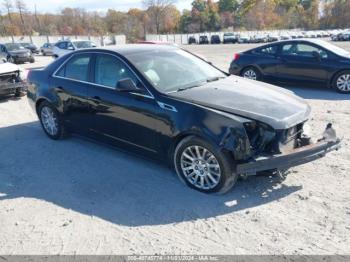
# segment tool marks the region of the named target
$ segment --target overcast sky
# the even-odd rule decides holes
[[[56,13],[65,7],[76,7],[83,8],[89,11],[104,11],[110,8],[122,11],[126,11],[131,8],[143,8],[142,0],[28,0],[30,1],[24,0],[29,10],[34,10],[35,4],[38,12],[47,12]],[[190,9],[192,0],[177,0],[176,5],[179,10]]]

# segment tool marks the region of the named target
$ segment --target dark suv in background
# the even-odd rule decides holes
[[[211,38],[211,44],[220,44],[221,42],[220,36],[218,35],[212,35]]]
[[[25,48],[30,50],[33,54],[39,54],[39,50],[36,45],[35,45],[31,43],[18,43]]]
[[[204,35],[202,36],[200,36],[199,39],[199,44],[209,44],[208,36]]]

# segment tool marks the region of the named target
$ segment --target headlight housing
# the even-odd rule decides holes
[[[272,142],[276,135],[276,132],[272,128],[267,125],[263,123],[257,122],[252,120],[244,123],[244,126],[250,142],[251,148],[256,154],[259,153],[263,152],[269,144],[271,142]]]

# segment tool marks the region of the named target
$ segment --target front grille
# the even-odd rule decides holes
[[[0,87],[3,86],[5,86],[10,83],[14,83],[18,81],[18,73],[16,72],[11,72],[13,73],[8,73],[0,75]]]

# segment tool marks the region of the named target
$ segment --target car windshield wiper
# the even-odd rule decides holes
[[[217,81],[226,77],[220,76],[222,77],[217,76],[215,77],[208,78],[207,77],[206,82],[212,82]]]
[[[220,77],[216,76],[218,77],[213,77],[201,80],[189,85],[185,86],[184,86],[173,91],[167,92],[170,93],[179,92],[196,87],[198,87],[210,82],[216,81],[226,77]]]
[[[204,81],[200,81],[196,82],[193,84],[187,85],[179,88],[173,91],[167,92],[170,93],[178,92],[182,91],[196,87],[204,85],[206,83],[205,79]]]

